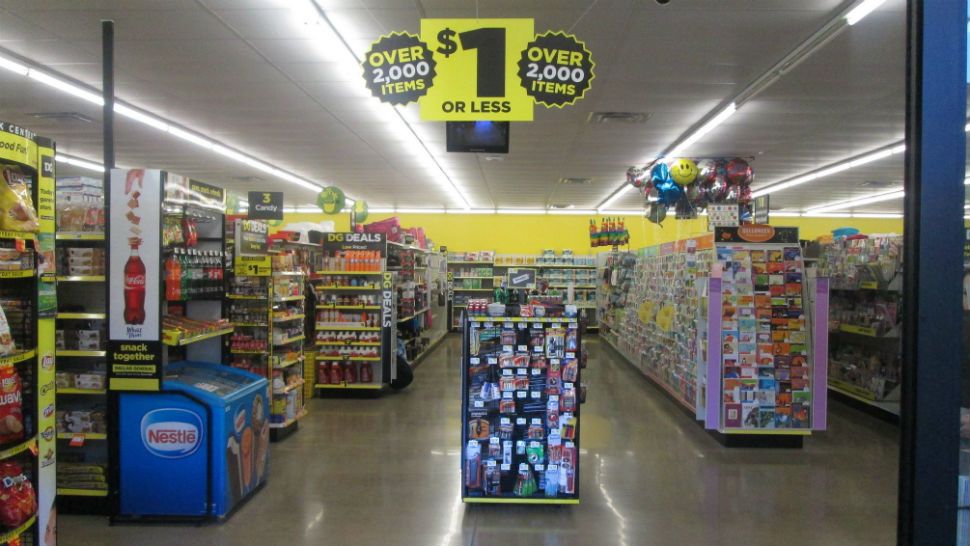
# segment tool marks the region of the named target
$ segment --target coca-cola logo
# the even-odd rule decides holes
[[[125,287],[136,287],[145,286],[146,279],[144,275],[127,275],[125,278]]]
[[[176,408],[163,408],[150,411],[141,419],[141,435],[143,444],[148,451],[157,457],[169,459],[183,458],[191,455],[198,450],[202,442],[202,419],[195,413],[188,410]]]

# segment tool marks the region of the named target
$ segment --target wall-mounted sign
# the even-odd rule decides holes
[[[247,193],[249,206],[247,214],[249,219],[283,220],[283,192],[271,192],[251,191]]]
[[[583,98],[592,81],[595,64],[584,44],[575,37],[560,31],[551,31],[535,36],[533,19],[422,19],[420,36],[395,31],[374,42],[362,62],[363,74],[367,87],[376,98],[391,104],[419,103],[421,119],[428,121],[532,121],[534,104],[560,108]]]

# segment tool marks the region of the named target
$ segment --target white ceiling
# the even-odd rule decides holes
[[[334,52],[316,48],[284,0],[0,0],[0,47],[100,89],[100,20],[116,21],[116,92],[118,97],[311,180],[338,185],[374,206],[455,207],[459,201],[442,190],[403,136],[375,113],[378,100],[369,96],[357,71],[346,69]],[[404,114],[474,207],[541,207],[558,202],[592,209],[617,188],[628,165],[642,164],[671,146],[685,131],[741,90],[847,6],[851,0],[676,0],[665,6],[645,0],[322,0],[320,4],[358,54],[381,34],[394,30],[418,31],[421,17],[476,17],[534,17],[536,30],[569,29],[586,42],[597,64],[592,90],[575,106],[559,110],[536,107],[534,123],[513,123],[510,154],[502,161],[486,161],[480,155],[444,153],[444,124],[418,121],[416,104]],[[689,150],[693,156],[736,155],[755,156],[756,185],[773,183],[903,138],[905,27],[904,0],[890,0],[860,23],[847,29]],[[118,164],[163,168],[238,190],[283,188],[288,204],[313,203],[314,194],[118,116],[116,123]],[[0,117],[55,138],[61,152],[96,160],[101,157],[100,108],[66,96],[13,73],[0,70]],[[902,183],[902,162],[898,156],[772,195],[772,208],[799,209],[873,192],[864,182]],[[593,111],[647,111],[651,118],[643,125],[589,125],[585,119]],[[40,120],[26,113],[76,111],[95,119],[93,123]],[[591,186],[559,186],[559,177],[593,177]],[[636,208],[642,204],[632,191],[611,208]],[[871,211],[901,210],[899,201],[863,207]]]

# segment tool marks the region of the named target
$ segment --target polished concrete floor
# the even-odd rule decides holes
[[[103,517],[61,516],[59,538],[62,545],[216,545],[519,546],[615,545],[874,546],[895,544],[896,456],[895,428],[833,403],[828,432],[809,437],[803,450],[727,449],[719,445],[621,359],[592,337],[590,365],[583,378],[589,386],[589,400],[582,413],[581,505],[561,507],[525,506],[465,506],[459,500],[459,339],[450,337],[416,371],[415,383],[402,393],[389,393],[379,399],[314,399],[297,435],[273,446],[269,484],[225,523],[196,526],[109,526]]]

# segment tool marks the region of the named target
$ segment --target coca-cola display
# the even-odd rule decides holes
[[[124,268],[124,320],[126,324],[143,324],[145,320],[145,291],[146,269],[144,264],[138,254],[139,241],[131,244],[131,252]]]

